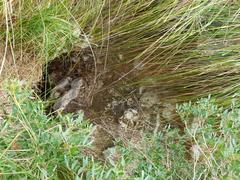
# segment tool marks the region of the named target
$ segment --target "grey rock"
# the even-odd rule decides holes
[[[59,84],[52,89],[51,97],[54,98],[59,98],[70,86],[70,85],[72,78],[68,77],[64,79],[59,83]]]
[[[65,93],[65,95],[63,96],[54,104],[53,109],[55,111],[60,109],[62,110],[66,110],[68,105],[70,105],[73,101],[80,106],[78,99],[81,94],[84,94],[85,90],[85,83],[83,79],[81,78],[79,78],[72,81],[71,85],[71,89]]]

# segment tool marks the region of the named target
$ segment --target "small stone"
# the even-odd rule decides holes
[[[120,118],[124,113],[126,107],[126,103],[123,101],[114,101],[116,100],[112,101],[112,111],[114,115],[116,118]]]
[[[125,111],[124,116],[125,119],[130,120],[137,120],[138,118],[138,111],[134,109],[127,109],[129,110]]]
[[[155,106],[153,105],[157,105],[161,104],[160,99],[156,93],[150,92],[145,92],[140,99],[140,103],[141,107],[149,108]]]
[[[70,83],[72,79],[70,77],[66,77],[68,78],[63,79],[59,84],[52,89],[52,95],[51,93],[52,98],[59,98],[61,95],[62,94],[70,87]]]
[[[84,84],[85,84],[83,79],[82,78],[78,78],[74,80],[73,80],[71,84],[71,89],[79,90],[83,88],[84,88]]]
[[[134,99],[130,97],[130,98],[127,99],[127,106],[134,106],[135,104],[135,103]]]
[[[131,108],[125,111],[123,116],[122,118],[123,122],[124,120],[126,124],[130,125],[134,125],[139,119],[139,115],[137,110]]]
[[[79,103],[77,103],[77,99],[79,96],[79,94],[84,94],[84,85],[85,83],[82,78],[78,78],[80,79],[75,79],[71,84],[71,89],[61,98],[54,104],[53,109],[55,111],[60,109],[65,110],[69,104],[70,105],[72,101],[75,105],[80,106],[82,105]],[[74,101],[76,102],[73,102]]]

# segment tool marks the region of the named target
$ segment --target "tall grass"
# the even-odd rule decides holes
[[[21,0],[13,2],[3,1],[0,6],[2,10],[1,18],[8,20],[0,26],[1,39],[5,41],[8,36],[8,46],[12,46],[15,51],[30,52],[37,55],[38,59],[50,60],[64,52],[69,52],[73,47],[77,48],[91,47],[92,51],[99,55],[100,61],[104,62],[108,68],[122,72],[120,79],[134,77],[132,83],[142,86],[155,87],[164,99],[173,99],[178,102],[205,96],[210,93],[220,98],[222,103],[227,103],[229,95],[237,96],[238,92],[239,76],[238,69],[239,47],[238,43],[239,35],[239,8],[237,3],[229,0],[197,1],[176,1],[172,0],[160,1],[151,0],[143,1],[112,0],[62,1],[43,1],[39,2],[26,0]]]

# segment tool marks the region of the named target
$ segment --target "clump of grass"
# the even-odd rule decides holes
[[[237,42],[240,36],[238,28],[239,24],[239,7],[228,1],[216,1],[206,2],[188,2],[183,6],[169,2],[169,6],[162,6],[166,8],[158,14],[164,19],[152,27],[150,25],[144,26],[146,30],[141,29],[141,33],[138,33],[139,37],[132,41],[137,47],[133,48],[137,55],[130,59],[138,62],[136,70],[140,81],[135,80],[134,84],[138,84],[154,88],[165,99],[171,99],[180,102],[205,96],[211,94],[219,99],[219,103],[226,104],[231,104],[231,100],[232,96],[238,96],[238,71],[239,47]],[[155,4],[148,12],[152,10],[156,13],[161,8]],[[165,13],[174,11],[166,19]],[[143,48],[141,52],[135,50],[141,47]],[[150,15],[143,14],[150,19]],[[154,19],[154,22],[162,18]],[[124,52],[130,53],[127,49]],[[135,53],[130,52],[131,55]],[[130,56],[124,55],[128,58]],[[162,25],[160,22],[164,22]]]
[[[10,44],[14,50],[27,51],[37,55],[39,60],[43,58],[47,60],[52,59],[62,53],[70,50],[73,43],[77,42],[77,38],[78,34],[76,26],[74,22],[70,22],[70,16],[64,2],[60,3],[56,1],[49,3],[46,1],[39,2],[27,1],[19,1],[14,5],[10,3],[4,4],[10,6],[7,8],[5,7],[8,11],[10,7],[15,10],[12,12],[5,12],[8,19],[10,23],[2,25],[2,29],[1,30],[2,34],[1,38],[8,38]]]
[[[211,94],[218,97],[223,104],[229,104],[232,95],[238,96],[239,75],[238,70],[239,48],[238,44],[239,34],[239,11],[238,4],[229,0],[197,1],[154,1],[150,0],[144,1],[119,1],[111,0],[105,1],[101,0],[80,2],[76,1],[45,1],[37,2],[25,0],[14,3],[2,3],[0,6],[4,16],[8,23],[3,23],[0,28],[2,41],[8,37],[8,45],[13,47],[14,51],[30,52],[48,61],[64,52],[68,52],[75,46],[82,48],[91,47],[93,53],[96,53],[109,69],[117,70],[121,77],[128,77],[134,81],[129,85],[134,84],[156,88],[165,99],[174,99],[178,102],[186,101]],[[121,57],[118,62],[116,57]]]
[[[130,68],[121,74],[124,77],[132,78],[134,85],[146,86],[155,89],[165,100],[169,99],[180,102],[205,96],[211,94],[219,98],[219,102],[226,104],[230,104],[231,96],[238,96],[238,71],[239,47],[237,42],[240,36],[238,28],[239,24],[239,8],[235,3],[228,1],[222,0],[220,1],[188,1],[184,3],[173,1],[161,1],[127,2],[123,1],[120,7],[113,2],[106,6],[109,11],[110,16],[103,12],[106,16],[103,20],[107,19],[101,34],[108,32],[104,37],[97,34],[92,36],[106,41],[107,51],[109,56],[121,54],[123,64]]]

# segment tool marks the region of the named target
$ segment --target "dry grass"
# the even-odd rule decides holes
[[[16,52],[11,53],[9,50],[5,53],[4,50],[3,46],[0,46],[0,64],[4,63],[3,67],[2,72],[0,76],[0,120],[6,112],[9,113],[11,109],[9,103],[7,94],[4,90],[4,84],[14,79],[18,79],[26,86],[31,87],[33,83],[35,83],[41,79],[42,69],[42,64],[37,62],[33,56],[26,53],[24,53],[24,56],[21,56],[21,53],[14,53]],[[3,59],[5,59],[5,60],[3,63]]]

